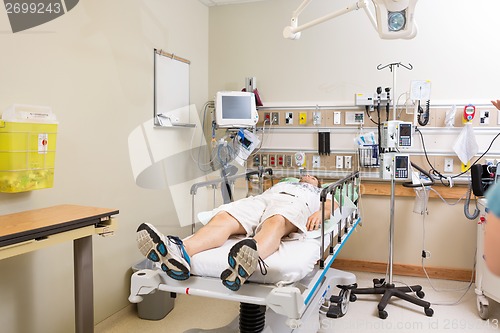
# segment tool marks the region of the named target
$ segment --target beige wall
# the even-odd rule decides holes
[[[495,61],[499,51],[493,42],[500,23],[495,16],[499,5],[493,0],[475,6],[466,1],[442,0],[434,13],[430,5],[437,2],[421,0],[417,6],[420,30],[416,39],[411,41],[380,41],[363,13],[357,12],[303,33],[302,39],[294,42],[282,39],[281,32],[299,1],[271,0],[248,4],[207,8],[195,0],[174,1],[82,0],[71,12],[55,20],[24,32],[12,34],[5,13],[0,14],[0,74],[0,111],[15,103],[51,106],[60,121],[54,188],[21,194],[0,194],[0,214],[66,203],[119,208],[119,231],[111,238],[94,238],[95,320],[100,321],[127,305],[130,266],[141,258],[134,244],[135,228],[142,220],[161,225],[164,232],[183,233],[174,221],[168,219],[174,208],[168,191],[143,190],[134,184],[128,156],[127,137],[132,130],[151,117],[153,104],[152,48],[160,48],[191,60],[191,100],[199,109],[217,90],[242,88],[246,76],[256,76],[264,102],[278,105],[304,102],[350,104],[354,93],[392,84],[392,74],[375,70],[377,64],[396,61],[411,62],[415,67],[414,72],[398,74],[399,87],[403,91],[411,79],[431,79],[433,84],[432,97],[438,101],[471,100],[484,103],[499,93],[496,81],[500,73]],[[73,328],[73,281],[71,244],[63,244],[36,252],[0,261],[0,325],[5,332],[71,332]],[[428,250],[432,252],[431,264],[472,268],[474,224],[465,220],[460,207],[449,208],[433,200],[427,220]],[[379,218],[378,207],[389,203],[386,199],[363,198],[364,223],[342,253],[354,259],[383,261],[386,257],[388,208]],[[411,201],[407,199],[397,201],[396,262],[419,263],[421,222],[419,217],[411,214]],[[301,18],[305,21],[336,9],[352,1],[337,1],[327,4],[313,2]],[[438,12],[445,13],[445,24],[438,23]]]
[[[100,321],[128,305],[130,267],[142,258],[135,246],[135,229],[140,222],[146,221],[164,225],[163,231],[180,232],[177,222],[168,219],[174,208],[168,191],[143,190],[135,185],[130,166],[127,139],[133,129],[153,116],[153,48],[160,48],[190,60],[191,100],[200,109],[207,99],[208,81],[208,8],[196,0],[139,1],[131,0],[83,0],[72,10],[58,19],[26,31],[13,34],[4,10],[0,15],[0,111],[15,103],[51,106],[58,118],[59,124],[54,188],[19,194],[0,194],[0,215],[8,213],[66,203],[107,207],[119,209],[119,230],[115,236],[106,238],[94,237],[95,321]],[[68,243],[12,258],[0,261],[0,325],[2,332],[73,332],[74,326],[72,245]]]

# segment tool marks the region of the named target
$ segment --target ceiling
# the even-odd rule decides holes
[[[226,5],[235,4],[253,2],[262,1],[264,0],[198,0],[202,3],[208,6]]]

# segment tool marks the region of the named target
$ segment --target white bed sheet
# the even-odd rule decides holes
[[[292,283],[300,280],[313,270],[315,265],[320,258],[321,237],[312,238],[303,237],[299,239],[283,239],[277,252],[274,253],[263,261],[268,265],[266,275],[263,275],[258,268],[248,281],[267,284],[288,283]],[[191,258],[191,273],[194,275],[219,278],[222,271],[228,267],[228,254],[231,247],[244,237],[231,238],[221,247],[202,252],[195,255]],[[334,231],[335,236],[337,233],[338,227],[337,223],[331,222],[328,229]],[[328,233],[325,238],[325,251],[330,243],[330,237]]]

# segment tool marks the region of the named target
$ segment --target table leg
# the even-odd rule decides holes
[[[74,271],[75,293],[75,315],[76,333],[90,333],[94,332],[94,317],[93,294],[93,264],[92,241],[92,236],[86,236],[86,237],[75,239],[73,243],[74,251]]]

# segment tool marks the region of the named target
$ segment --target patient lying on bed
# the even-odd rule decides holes
[[[246,198],[221,206],[214,211],[214,216],[198,231],[191,237],[183,241],[175,236],[164,236],[152,225],[144,223],[137,228],[137,242],[141,253],[149,259],[160,264],[163,271],[172,278],[178,280],[187,280],[190,275],[190,258],[200,252],[222,246],[232,235],[243,235],[247,237],[236,243],[230,250],[228,254],[228,267],[220,275],[223,285],[236,292],[241,286],[256,270],[259,265],[264,275],[267,265],[262,261],[278,250],[282,238],[292,233],[304,233],[308,231],[318,229],[321,225],[320,195],[321,191],[319,180],[313,176],[307,175],[302,177],[298,183],[278,183],[260,195]],[[330,217],[331,202],[329,198],[325,205],[325,216]]]

